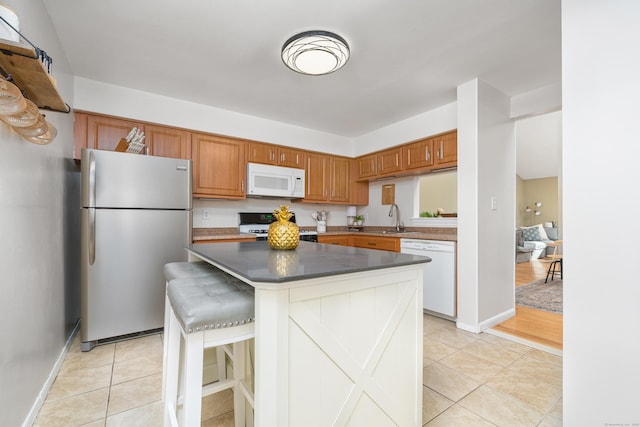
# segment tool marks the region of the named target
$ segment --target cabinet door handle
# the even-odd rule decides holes
[[[243,194],[245,190],[244,186],[245,187],[244,181],[241,181],[241,191]]]
[[[280,162],[283,162],[284,160],[284,153],[281,153],[280,156]]]
[[[440,159],[444,158],[443,157],[443,142],[441,139],[440,143],[439,158]]]
[[[430,159],[430,150],[428,146],[426,149],[426,161],[429,161]]]

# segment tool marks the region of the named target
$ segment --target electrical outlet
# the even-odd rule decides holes
[[[202,219],[205,220],[209,220],[209,218],[210,214],[208,209],[203,209],[202,212]]]

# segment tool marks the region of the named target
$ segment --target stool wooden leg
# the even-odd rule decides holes
[[[245,427],[245,413],[246,409],[245,402],[245,397],[242,391],[240,384],[245,378],[245,345],[246,341],[233,343],[233,375],[235,379],[235,384],[233,388],[234,398],[234,421],[236,427]]]
[[[169,305],[168,326],[168,333],[164,338],[170,340],[167,344],[167,357],[165,370],[163,372],[163,377],[164,393],[163,397],[165,408],[164,414],[165,416],[165,426],[177,426],[177,404],[180,361],[180,351],[181,329],[173,311]]]
[[[218,377],[218,381],[221,381],[227,379],[226,362],[225,352],[223,346],[217,346],[216,349],[216,358]]]
[[[184,370],[185,388],[183,403],[184,421],[183,426],[199,426],[201,422],[202,380],[203,354],[204,344],[204,332],[200,331],[186,335],[185,353],[184,358],[185,362],[185,366],[190,368]]]
[[[168,343],[169,339],[169,328],[171,312],[171,308],[169,300],[165,292],[165,303],[164,318],[163,341],[163,368],[162,372],[165,373],[167,368],[167,361],[169,345]],[[164,402],[165,391],[166,385],[166,379],[163,373],[162,386],[162,397]]]

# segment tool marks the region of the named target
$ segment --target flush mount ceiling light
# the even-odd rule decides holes
[[[350,53],[348,44],[342,37],[330,32],[318,30],[308,31],[295,35],[287,40],[282,47],[282,61],[291,69],[299,73],[313,75],[321,75],[331,73],[338,70],[345,65],[349,58]]]

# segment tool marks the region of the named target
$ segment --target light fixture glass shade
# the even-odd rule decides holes
[[[333,72],[341,68],[345,65],[349,58],[350,51],[347,42],[341,37],[333,33],[325,31],[315,30],[301,33],[292,37],[285,42],[282,48],[282,60],[292,70],[303,74],[316,75],[321,75]]]

